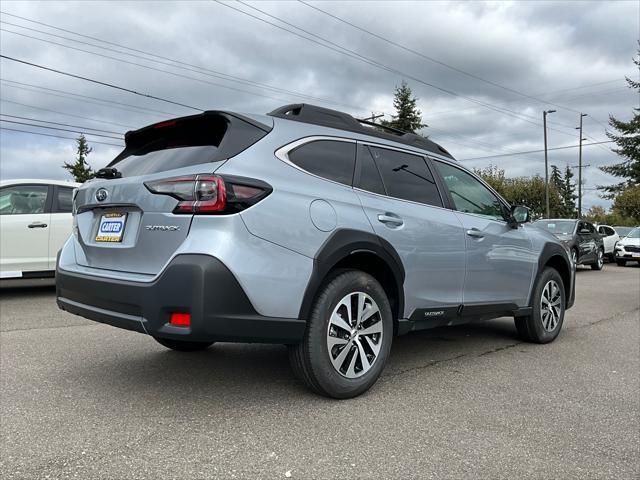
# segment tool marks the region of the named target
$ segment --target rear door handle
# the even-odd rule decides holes
[[[396,226],[398,227],[403,225],[404,224],[403,219],[399,217],[391,214],[379,214],[378,217],[378,221],[382,223],[386,224],[390,226]]]
[[[38,222],[34,222],[30,224],[29,223],[28,228],[46,228],[48,225],[46,223]]]
[[[476,228],[474,228],[467,230],[466,233],[469,236],[476,238],[482,238],[485,236],[484,235],[480,230]]]

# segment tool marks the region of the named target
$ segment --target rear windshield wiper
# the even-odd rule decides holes
[[[122,177],[122,173],[118,171],[115,167],[106,167],[98,170],[96,174],[97,179],[98,178],[111,179],[120,178]]]

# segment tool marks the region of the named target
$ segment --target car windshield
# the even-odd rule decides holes
[[[625,238],[640,238],[640,227],[637,227],[627,234]]]
[[[536,227],[545,229],[554,234],[555,235],[573,235],[574,229],[576,222],[572,220],[539,220],[533,223]]]
[[[616,231],[620,237],[624,237],[628,235],[634,228],[632,227],[614,227]]]

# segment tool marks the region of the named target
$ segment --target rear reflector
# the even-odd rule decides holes
[[[190,327],[191,318],[189,313],[185,313],[173,312],[170,317],[170,325],[182,327]]]

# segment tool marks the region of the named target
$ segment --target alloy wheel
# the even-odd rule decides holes
[[[602,267],[604,263],[603,254],[602,250],[599,249],[598,252],[597,263],[599,268],[603,268]]]
[[[541,299],[540,308],[542,325],[546,332],[553,332],[559,323],[562,313],[562,297],[559,285],[555,280],[549,280],[543,289]]]
[[[370,296],[362,292],[353,292],[342,298],[333,311],[330,318],[327,333],[327,346],[330,360],[335,370],[345,377],[350,378],[360,377],[369,371],[377,360],[382,345],[383,327],[381,313],[377,304]]]

